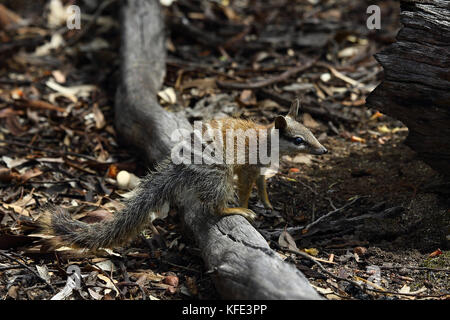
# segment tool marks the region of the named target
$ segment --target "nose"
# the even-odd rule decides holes
[[[316,155],[322,155],[328,153],[328,151],[324,146],[320,146],[322,147],[316,149],[315,152]]]
[[[322,155],[328,153],[328,150],[323,146],[320,147],[316,149],[312,149],[314,150],[310,152],[313,154],[318,155]]]

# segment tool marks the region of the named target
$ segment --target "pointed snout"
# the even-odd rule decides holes
[[[318,155],[322,155],[328,153],[328,151],[324,146],[320,146],[322,147],[313,150],[312,154]]]

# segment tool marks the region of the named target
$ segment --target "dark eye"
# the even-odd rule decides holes
[[[304,141],[302,138],[298,137],[294,139],[294,143],[297,145],[299,145],[303,143]]]

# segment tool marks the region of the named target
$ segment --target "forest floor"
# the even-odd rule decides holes
[[[179,1],[164,9],[167,31],[167,74],[159,96],[161,105],[169,110],[183,114],[191,121],[232,116],[268,123],[277,115],[287,112],[291,99],[302,95],[303,120],[330,152],[321,156],[302,155],[282,158],[280,172],[268,179],[269,196],[274,207],[272,212],[265,211],[253,192],[249,206],[259,215],[254,225],[283,259],[296,265],[323,296],[329,299],[450,299],[450,231],[449,186],[443,178],[419,159],[404,142],[409,131],[400,122],[366,106],[365,98],[382,80],[382,69],[372,55],[394,41],[400,27],[398,2],[394,1],[374,1],[381,7],[382,29],[367,30],[367,1],[272,1],[266,6],[264,1]],[[126,247],[94,253],[65,247],[56,250],[48,246],[36,225],[42,209],[48,204],[64,205],[79,220],[91,223],[110,217],[122,207],[128,191],[118,187],[116,177],[121,169],[142,177],[148,168],[137,152],[122,144],[114,128],[114,103],[117,80],[119,76],[120,50],[118,3],[113,1],[99,7],[82,7],[82,31],[66,29],[65,9],[48,9],[44,0],[23,5],[21,1],[5,1],[6,7],[0,7],[0,157],[0,299],[219,299],[218,294],[195,245],[184,237],[175,211],[171,211],[167,219],[154,221],[155,228],[149,229]],[[75,266],[82,276],[81,286],[73,289],[67,280]],[[310,62],[311,66],[303,70],[297,67]],[[308,253],[308,258],[295,252]]]

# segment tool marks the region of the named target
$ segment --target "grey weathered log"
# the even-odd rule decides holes
[[[368,106],[378,109],[387,114],[402,121],[410,129],[406,144],[416,151],[420,157],[432,167],[443,174],[450,177],[450,1],[444,0],[410,0],[401,2],[401,21],[403,25],[397,36],[397,41],[375,56],[383,67],[385,76],[384,80],[370,95],[367,99]]]
[[[165,73],[165,51],[162,20],[158,1],[152,0],[122,1],[121,16],[121,74],[115,109],[116,119],[116,128],[122,140],[145,152],[147,160],[151,163],[158,162],[168,156],[173,143],[170,139],[171,133],[178,128],[189,126],[188,122],[182,116],[165,111],[157,102],[156,95],[161,86]],[[320,295],[312,288],[302,273],[294,266],[281,260],[277,253],[270,249],[265,239],[242,216],[230,216],[221,218],[210,212],[204,212],[200,204],[194,201],[191,205],[179,209],[187,233],[194,238],[200,248],[206,265],[213,275],[218,292],[225,298],[238,299],[320,299]]]

